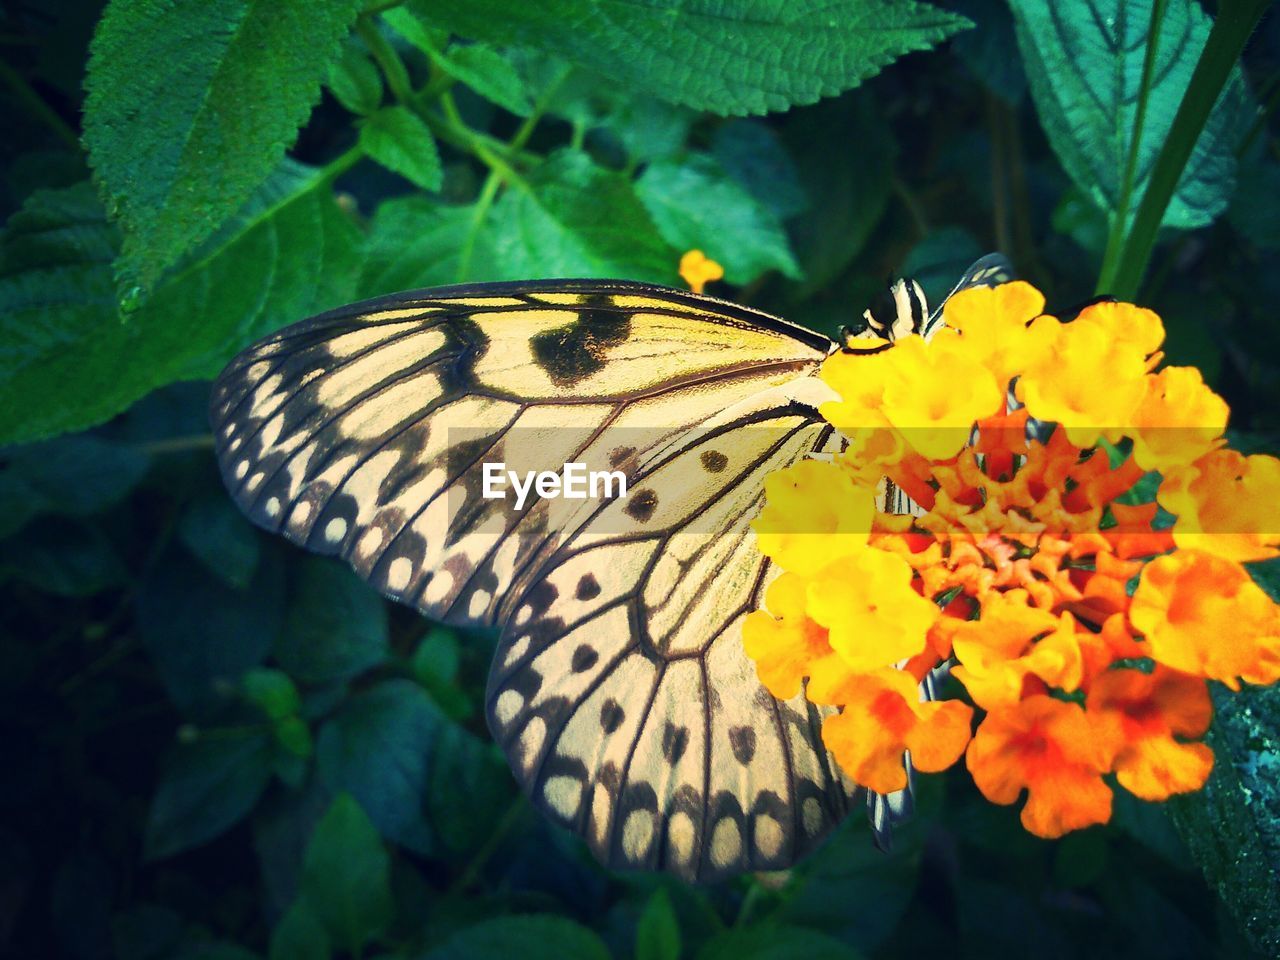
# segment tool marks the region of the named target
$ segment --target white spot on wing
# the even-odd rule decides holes
[[[403,590],[408,584],[412,575],[413,569],[412,561],[406,557],[398,557],[389,564],[387,578],[387,586],[393,590]]]
[[[755,818],[753,835],[756,847],[764,858],[771,859],[779,853],[782,847],[784,836],[781,824],[772,817],[761,814]]]
[[[545,739],[547,730],[545,721],[539,716],[534,716],[521,734],[519,742],[521,750],[520,763],[526,774],[531,770],[538,756]]]
[[[442,602],[448,595],[454,583],[454,577],[449,570],[439,569],[434,572],[423,594],[423,600],[430,605]]]
[[[325,540],[331,544],[335,544],[341,541],[345,535],[347,530],[347,521],[341,517],[335,517],[328,522],[325,527],[324,534]]]
[[[742,847],[741,834],[736,821],[726,817],[717,822],[713,831],[711,841],[711,859],[716,866],[722,868],[727,867],[737,862],[740,856]]]
[[[476,590],[471,596],[468,607],[468,615],[474,618],[480,617],[487,608],[492,595],[487,590]]]
[[[527,650],[530,644],[530,637],[526,635],[519,638],[510,645],[503,663],[504,666],[509,666],[517,661]]]
[[[517,691],[508,689],[498,696],[494,709],[495,714],[499,721],[505,726],[517,715],[524,703],[524,697]]]
[[[561,775],[550,777],[544,787],[544,796],[551,807],[566,820],[571,820],[575,818],[581,803],[582,795],[582,783],[575,777]]]
[[[692,857],[695,834],[695,827],[691,818],[685,811],[681,810],[674,813],[670,818],[667,831],[668,843],[675,860],[682,863],[688,863]]]
[[[622,841],[623,850],[630,862],[638,862],[645,858],[653,838],[654,830],[653,816],[648,810],[636,809],[629,813],[623,826]]]
[[[820,803],[813,797],[808,797],[803,802],[801,810],[804,829],[808,835],[814,836],[821,830],[823,817]]]

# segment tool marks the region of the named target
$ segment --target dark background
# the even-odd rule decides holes
[[[385,956],[590,955],[601,939],[615,957],[1042,956],[1188,957],[1265,955],[1265,924],[1246,935],[1239,919],[1276,900],[1273,865],[1242,817],[1256,817],[1274,845],[1275,799],[1257,795],[1245,813],[1241,783],[1275,782],[1274,698],[1245,700],[1220,722],[1217,792],[1163,808],[1117,792],[1113,822],[1048,843],[1023,832],[1016,810],[985,803],[962,768],[922,780],[918,812],[887,856],[875,851],[858,816],[797,870],[698,889],[657,877],[611,874],[596,865],[579,842],[543,822],[520,795],[485,731],[480,699],[493,641],[434,626],[379,599],[345,570],[249,528],[220,489],[204,416],[207,382],[166,385],[97,429],[0,452],[0,954],[86,958]],[[1092,296],[1106,240],[1107,218],[1069,178],[1042,130],[1008,9],[995,0],[951,3],[979,24],[933,51],[911,54],[846,94],[749,121],[683,111],[586,82],[570,88],[533,130],[525,148],[538,158],[578,139],[595,164],[632,178],[659,160],[712,153],[785,230],[797,276],[779,273],[775,243],[715,292],[830,332],[857,316],[887,278],[913,272],[936,297],[978,255],[998,248],[1062,310]],[[1280,181],[1274,125],[1266,112],[1237,141],[1240,163],[1228,207],[1208,226],[1164,235],[1139,298],[1165,318],[1171,362],[1197,365],[1232,407],[1232,443],[1245,450],[1277,450]],[[89,175],[78,137],[88,43],[102,10],[95,2],[1,4],[3,213],[9,219],[36,190],[68,188]],[[391,224],[382,205],[426,196],[409,181],[366,157],[336,180],[339,205],[371,240],[357,294],[454,278],[415,263],[415,221]],[[358,120],[329,87],[290,154],[304,164],[325,165],[356,143]],[[1280,18],[1266,18],[1247,50],[1243,68],[1256,100],[1268,109],[1280,87]],[[444,144],[444,184],[430,204],[472,203],[487,172],[473,155]],[[508,140],[521,121],[460,85],[453,91],[468,126]],[[10,297],[21,251],[10,236],[2,278]],[[1246,891],[1229,911],[1217,890]],[[427,68],[407,52],[412,80]]]

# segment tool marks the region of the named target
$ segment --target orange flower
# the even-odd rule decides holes
[[[928,630],[939,615],[938,607],[911,588],[913,570],[903,559],[887,552],[866,548],[843,557],[824,568],[808,582],[806,611],[814,621],[828,629],[830,644],[852,671],[867,671],[889,666],[918,654],[924,649]]]
[[[1069,831],[1109,820],[1113,795],[1102,779],[1119,745],[1116,727],[1094,724],[1079,705],[1036,694],[1014,704],[989,711],[967,750],[967,764],[979,789],[989,801],[1003,805],[1015,803],[1024,787],[1029,795],[1020,817],[1027,830],[1041,837],[1055,838]]]
[[[994,594],[983,604],[981,620],[964,622],[952,633],[952,645],[959,664],[952,673],[963,683],[975,702],[988,710],[1021,700],[1027,678],[1039,678],[1041,691],[1048,685],[1071,691],[1079,687],[1083,663],[1071,616],[1064,613],[1059,618],[1044,610],[1027,605],[1025,591]]]
[[[912,764],[924,773],[946,769],[960,757],[969,741],[972,709],[958,701],[921,702],[915,678],[910,674],[896,669],[883,669],[869,674],[849,675],[834,685],[822,683],[817,676],[810,687],[817,702],[843,703],[843,711],[823,721],[823,741],[852,779],[876,792],[890,793],[907,787],[903,751],[910,750]]]
[[[769,589],[769,609],[747,617],[745,645],[770,691],[840,709],[824,721],[823,738],[846,773],[860,784],[885,793],[905,787],[904,753],[923,771],[943,769],[965,749],[972,709],[958,702],[921,704],[916,684],[945,660],[984,714],[965,754],[977,786],[993,803],[1012,804],[1027,790],[1022,820],[1028,830],[1046,838],[1110,819],[1109,773],[1140,798],[1157,799],[1202,787],[1212,767],[1212,752],[1199,741],[1211,718],[1205,677],[1234,685],[1280,680],[1280,608],[1252,581],[1241,563],[1280,555],[1280,458],[1248,457],[1220,448],[1228,408],[1192,368],[1156,369],[1165,332],[1157,315],[1128,304],[1095,304],[1066,325],[1041,314],[1044,299],[1026,283],[963,291],[945,306],[945,327],[929,342],[909,335],[870,355],[837,353],[825,361],[821,376],[842,398],[820,409],[850,442],[831,462],[783,471],[756,526],[762,549],[791,573]],[[1129,503],[1143,478],[1162,473],[1159,502]],[[1023,405],[1005,402],[1010,382]],[[1130,666],[1155,661],[1152,674]],[[1160,505],[1178,515],[1170,527]]]
[[[1170,795],[1201,789],[1213,766],[1213,751],[1203,743],[1181,743],[1175,737],[1203,737],[1212,719],[1212,705],[1205,681],[1158,665],[1152,675],[1133,669],[1113,669],[1099,676],[1087,696],[1087,711],[1117,723],[1123,744],[1115,758],[1114,767],[1119,783],[1136,796],[1149,800],[1166,800]]]
[[[760,551],[791,572],[808,575],[865,545],[869,535],[875,503],[870,491],[856,487],[848,473],[833,463],[815,460],[805,460],[765,477],[766,506],[752,523]]]
[[[768,586],[765,599],[769,612],[757,610],[748,614],[743,625],[743,642],[746,653],[755,663],[761,683],[779,700],[788,700],[799,692],[803,679],[810,675],[814,663],[833,654],[827,638],[827,631],[807,617],[804,610],[805,580],[795,574],[783,573]]]
[[[1241,563],[1272,558],[1280,554],[1280,514],[1276,506],[1280,499],[1280,458],[1264,455],[1245,456],[1235,451],[1223,449],[1210,453],[1188,466],[1173,466],[1166,471],[1158,493],[1159,503],[1178,517],[1173,536],[1179,548],[1201,550]]]
[[[1239,564],[1201,551],[1182,550],[1153,560],[1145,567],[1132,602],[1130,618],[1135,628],[1145,635],[1153,659],[1186,673],[1218,680],[1237,690],[1240,677],[1249,683],[1266,684],[1280,679],[1280,610]]]
[[[707,257],[700,249],[694,249],[686,252],[681,258],[678,271],[693,292],[699,294],[703,293],[706,283],[722,279],[724,275],[723,267],[716,261]]]

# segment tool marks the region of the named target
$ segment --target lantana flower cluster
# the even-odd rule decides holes
[[[1021,822],[1034,834],[1050,838],[1110,819],[1114,783],[1147,801],[1201,788],[1213,767],[1213,752],[1202,741],[1213,714],[1206,682],[1268,684],[1280,678],[1280,608],[1253,581],[1244,564],[1277,556],[1280,461],[1271,456],[1244,456],[1223,446],[1229,408],[1192,367],[1160,366],[1164,327],[1152,311],[1124,303],[1095,303],[1067,323],[1043,314],[1044,298],[1031,285],[1019,282],[960,292],[945,305],[944,327],[928,341],[915,335],[889,342],[855,341],[877,352],[833,353],[820,374],[840,398],[822,405],[821,414],[849,440],[846,451],[830,460],[805,460],[766,479],[766,506],[754,524],[759,548],[783,570],[744,625],[744,645],[767,689],[783,700],[803,689],[810,701],[837,708],[823,721],[823,740],[852,780],[884,794],[906,787],[905,754],[920,772],[941,771],[963,758],[979,790],[995,804],[1012,804],[1026,791]],[[942,664],[959,682],[965,695],[931,702],[921,697],[919,682]]]

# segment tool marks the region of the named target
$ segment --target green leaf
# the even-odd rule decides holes
[[[460,653],[458,636],[452,629],[435,623],[428,631],[413,653],[409,664],[414,677],[430,694],[432,698],[448,716],[454,719],[464,719],[472,713],[472,703],[456,683],[459,666]]]
[[[723,168],[756,199],[770,209],[780,222],[809,208],[810,202],[795,165],[777,133],[765,121],[740,119],[721,124],[715,131],[712,152]]]
[[[327,960],[331,955],[329,938],[322,920],[306,897],[298,897],[271,933],[269,960]]]
[[[919,802],[914,820],[894,828],[893,853],[887,857],[872,844],[864,818],[851,816],[814,855],[801,864],[783,905],[770,917],[780,923],[821,930],[870,952],[890,935],[909,905],[918,882],[924,834],[930,819],[923,802]],[[917,786],[926,789],[937,786],[917,780]],[[858,910],[850,910],[849,904],[859,904]]]
[[[681,941],[679,925],[669,897],[664,890],[658,888],[650,898],[637,922],[635,960],[679,960],[681,949]]]
[[[697,954],[697,960],[857,960],[861,955],[853,948],[816,930],[769,924],[739,929],[726,930],[710,939]]]
[[[87,71],[84,134],[92,168],[113,213],[125,230],[123,263],[133,282],[149,288],[160,274],[240,208],[280,160],[319,95],[321,86],[361,5],[360,0],[331,0],[327,3],[287,6],[264,0],[112,0],[97,28]]]
[[[152,801],[146,825],[145,852],[148,859],[161,859],[202,844],[226,831],[246,816],[262,794],[271,776],[271,740],[266,732],[245,733],[235,730],[211,729],[202,733],[194,742],[177,744],[163,762],[158,788]]]
[[[1020,58],[1010,54],[1016,45],[1013,20],[1008,5],[1002,0],[951,0],[947,7],[969,18],[975,25],[974,29],[966,31],[956,38],[950,48],[970,71],[989,89],[1010,104],[1017,105],[1023,100],[1027,87],[1027,78]]]
[[[363,47],[351,38],[343,45],[341,57],[331,65],[327,85],[339,102],[351,112],[361,116],[367,116],[377,110],[383,98],[383,85],[381,75]]]
[[[112,296],[109,263],[114,235],[87,186],[35,195],[0,237],[0,443],[33,439],[102,423],[154,388],[182,378],[211,377],[241,347],[269,331],[353,298],[360,267],[361,234],[334,202],[327,174],[288,164],[262,188],[240,216],[174,274],[140,307],[119,316]]]
[[[464,848],[487,833],[493,816],[494,777],[503,774],[487,746],[446,719],[421,687],[407,680],[391,680],[351,698],[337,715],[323,725],[316,745],[320,779],[335,791],[346,790],[356,797],[384,837],[425,855],[439,854],[442,839],[448,849]]]
[[[314,831],[305,855],[301,890],[313,906],[335,945],[358,956],[365,944],[384,930],[392,918],[393,908],[390,886],[390,861],[376,830],[358,802],[348,794],[339,794]]]
[[[570,956],[576,960],[609,960],[610,954],[602,940],[592,931],[566,918],[552,916],[516,915],[496,918],[462,930],[441,946],[427,953],[422,960],[510,960],[514,955],[523,960],[561,960]]]
[[[604,74],[642,95],[652,95],[699,109],[725,114],[761,113],[806,103],[842,92],[873,75],[898,56],[936,44],[969,24],[965,19],[919,3],[859,0],[834,6],[821,0],[804,0],[783,4],[760,0],[746,0],[730,5],[714,0],[646,0],[626,4],[608,0],[570,0],[552,5],[483,0],[417,1],[412,6],[425,19],[466,37],[497,44],[520,43],[560,56]]]
[[[1280,888],[1276,883],[1276,865],[1280,860],[1280,687],[1246,687],[1236,694],[1214,685],[1215,718],[1206,740],[1216,755],[1214,770],[1202,791],[1172,798],[1168,803],[1173,819],[1195,860],[1260,955],[1275,956],[1280,950]]]
[[[1270,251],[1280,250],[1280,163],[1258,157],[1242,161],[1239,173],[1239,182],[1228,212],[1229,221],[1245,238],[1263,250]]]
[[[192,501],[184,511],[178,525],[179,536],[188,549],[205,564],[209,571],[221,577],[232,587],[243,588],[248,584],[259,562],[260,546],[258,536],[252,526],[224,493],[221,492]]]
[[[784,130],[784,137],[810,197],[810,207],[790,222],[796,254],[805,279],[794,293],[799,299],[827,289],[861,252],[887,208],[892,189],[892,169],[897,150],[890,127],[881,115],[879,103],[868,93],[861,93],[797,113]],[[832,150],[832,141],[858,143],[856,151]]]
[[[529,116],[533,110],[533,103],[522,79],[509,59],[493,48],[483,44],[476,43],[455,47],[436,61],[440,68],[490,101],[519,116]]]
[[[739,285],[747,284],[772,268],[796,280],[801,272],[790,250],[786,235],[775,215],[742,187],[710,156],[694,153],[680,162],[662,161],[650,164],[637,183],[638,194],[660,230],[663,239],[678,250],[700,249],[725,268],[725,281]]]
[[[476,209],[472,206],[446,205],[420,195],[386,200],[378,206],[372,221],[360,290],[364,297],[458,282],[460,275],[460,255],[476,222]]]
[[[1102,209],[1113,213],[1119,206],[1133,139],[1153,0],[1100,0],[1064,5],[1047,0],[1011,0],[1019,42],[1040,120],[1053,149],[1074,182]],[[1194,0],[1169,0],[1160,23],[1155,68],[1139,139],[1129,216],[1136,208],[1210,30],[1210,19]],[[1236,71],[1197,143],[1164,218],[1164,226],[1188,229],[1207,225],[1225,210],[1235,183],[1235,149],[1248,99],[1241,75]]]
[[[280,721],[298,714],[301,707],[301,700],[296,687],[288,676],[281,671],[269,668],[255,668],[246,672],[241,681],[241,689],[247,699],[258,707],[271,721]]]
[[[30,519],[45,514],[85,517],[101,511],[122,499],[142,480],[151,465],[151,458],[138,448],[89,435],[82,435],[12,448],[0,455],[0,536],[5,536],[17,530]]]
[[[9,577],[55,595],[73,597],[88,596],[119,585],[127,579],[128,571],[115,544],[99,526],[57,517],[49,517],[26,525],[18,534],[5,541],[0,562],[0,580]]]
[[[485,224],[480,255],[473,257],[462,279],[469,279],[472,271],[482,269],[486,279],[534,279],[548,277],[616,277],[674,283],[678,254],[664,241],[627,177],[596,165],[584,152],[567,149],[559,151],[532,172],[528,181],[507,190]]]
[[[234,589],[180,549],[172,546],[160,556],[141,582],[136,623],[144,643],[172,700],[183,710],[198,716],[206,715],[234,699],[242,675],[263,660],[280,630],[283,581],[278,563],[262,563],[250,584],[243,590]]]
[[[347,567],[325,558],[305,557],[293,565],[296,574],[284,627],[274,647],[275,658],[289,674],[303,683],[319,683],[348,679],[384,660],[388,653],[389,638],[386,608],[381,598]]]
[[[427,191],[436,192],[442,185],[443,171],[439,154],[433,136],[423,120],[405,106],[392,106],[381,109],[368,118],[360,133],[360,144],[369,156],[382,165],[406,178]]]

